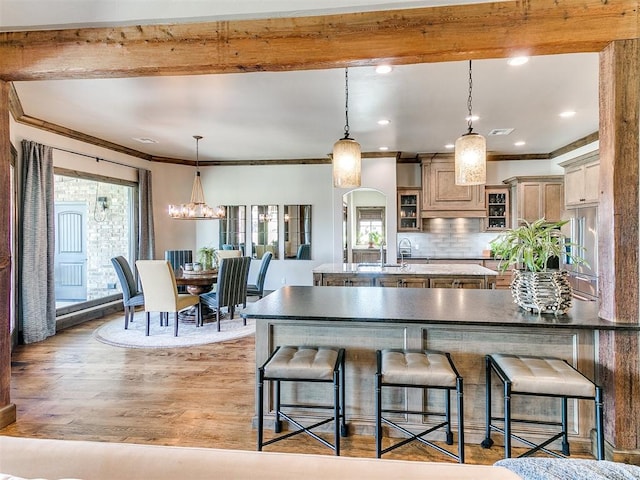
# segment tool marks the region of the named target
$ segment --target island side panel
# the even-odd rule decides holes
[[[361,434],[374,435],[374,396],[375,350],[389,348],[431,349],[449,351],[465,382],[465,425],[466,442],[479,444],[484,438],[485,406],[485,391],[484,356],[489,353],[514,353],[559,356],[567,360],[587,376],[593,379],[594,365],[594,336],[591,330],[460,325],[440,325],[321,320],[286,320],[257,318],[256,323],[256,364],[261,365],[277,345],[309,345],[341,347],[346,349],[347,413],[351,431]],[[572,446],[576,451],[590,451],[589,431],[594,426],[592,401],[570,402],[570,425]],[[526,418],[545,418],[559,413],[559,400],[520,398],[514,400],[514,407]],[[283,395],[295,394],[297,399],[306,399],[310,402],[331,397],[327,386],[303,384],[283,387]],[[384,400],[418,409],[425,400],[419,390],[413,389],[408,391],[390,391]],[[422,429],[437,418],[412,417],[397,420],[410,428]],[[438,411],[443,403],[442,391],[429,391],[428,404]],[[531,433],[534,439],[542,439],[549,428],[525,426],[517,428]],[[493,400],[495,415],[502,413],[501,391],[495,381]],[[265,400],[265,412],[272,412],[272,401],[268,396]],[[315,418],[311,412],[301,412],[311,420]],[[496,435],[496,444],[502,444],[500,436]],[[436,435],[433,440],[442,440]]]

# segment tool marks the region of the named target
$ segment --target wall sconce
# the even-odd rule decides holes
[[[100,210],[104,211],[108,209],[108,198],[104,196],[100,196],[102,197],[97,197],[97,205],[102,209]]]

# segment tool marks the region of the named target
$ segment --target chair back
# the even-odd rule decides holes
[[[234,246],[231,244],[223,244],[222,246],[222,250],[234,250]]]
[[[192,250],[165,250],[165,260],[169,262],[173,269],[174,275],[178,273],[179,269],[186,263],[192,263],[193,259],[193,255]],[[178,286],[178,293],[187,293],[187,288],[183,285]]]
[[[123,295],[123,300],[125,304],[133,297],[141,293],[138,289],[136,282],[128,262],[123,256],[119,256],[111,258],[111,262],[117,274]]]
[[[228,258],[241,257],[242,255],[240,250],[217,250],[215,253],[217,260],[218,265],[220,265],[221,261],[224,259]]]
[[[247,282],[251,258],[249,257],[232,257],[223,259],[219,267],[216,291],[217,307],[232,306],[246,303],[247,291]]]
[[[265,280],[269,264],[273,256],[272,252],[266,252],[263,256],[261,262],[258,274],[256,280],[256,286],[261,296],[263,293]]]
[[[146,312],[173,312],[177,311],[178,297],[174,272],[171,264],[165,260],[137,260],[136,265],[140,277],[145,295],[144,307]]]
[[[310,260],[311,259],[310,250],[311,245],[309,244],[301,244],[298,249],[296,257],[298,259]]]

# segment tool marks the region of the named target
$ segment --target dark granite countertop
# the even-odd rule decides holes
[[[558,316],[530,314],[514,304],[510,290],[414,288],[339,287],[287,286],[279,289],[241,311],[241,317],[254,318],[303,320],[356,321],[402,323],[451,324],[519,327],[547,327],[594,330],[640,330],[640,324],[617,324],[599,318],[597,302],[573,301],[573,306],[567,314]]]

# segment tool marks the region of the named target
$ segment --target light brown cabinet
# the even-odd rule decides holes
[[[561,166],[565,168],[564,186],[565,202],[565,206],[568,208],[580,207],[588,205],[596,205],[599,201],[599,157],[598,152],[593,152],[559,164]]]
[[[485,186],[485,193],[486,215],[484,222],[485,231],[503,231],[511,228],[510,207],[510,188],[506,185],[501,186]]]
[[[424,158],[422,162],[422,218],[452,217],[483,217],[486,215],[484,185],[470,186],[460,186],[455,184],[454,162],[452,158]]]
[[[364,286],[369,287],[374,285],[374,278],[358,275],[329,275],[321,276],[316,279],[314,274],[314,286]]]
[[[421,208],[420,189],[398,188],[397,202],[398,212],[398,222],[397,231],[401,232],[412,231],[419,231],[421,228]]]
[[[550,222],[556,222],[561,220],[564,209],[564,176],[519,176],[507,179],[502,182],[511,186],[511,194],[513,209],[512,226],[520,225],[522,219],[531,222],[543,217]]]

